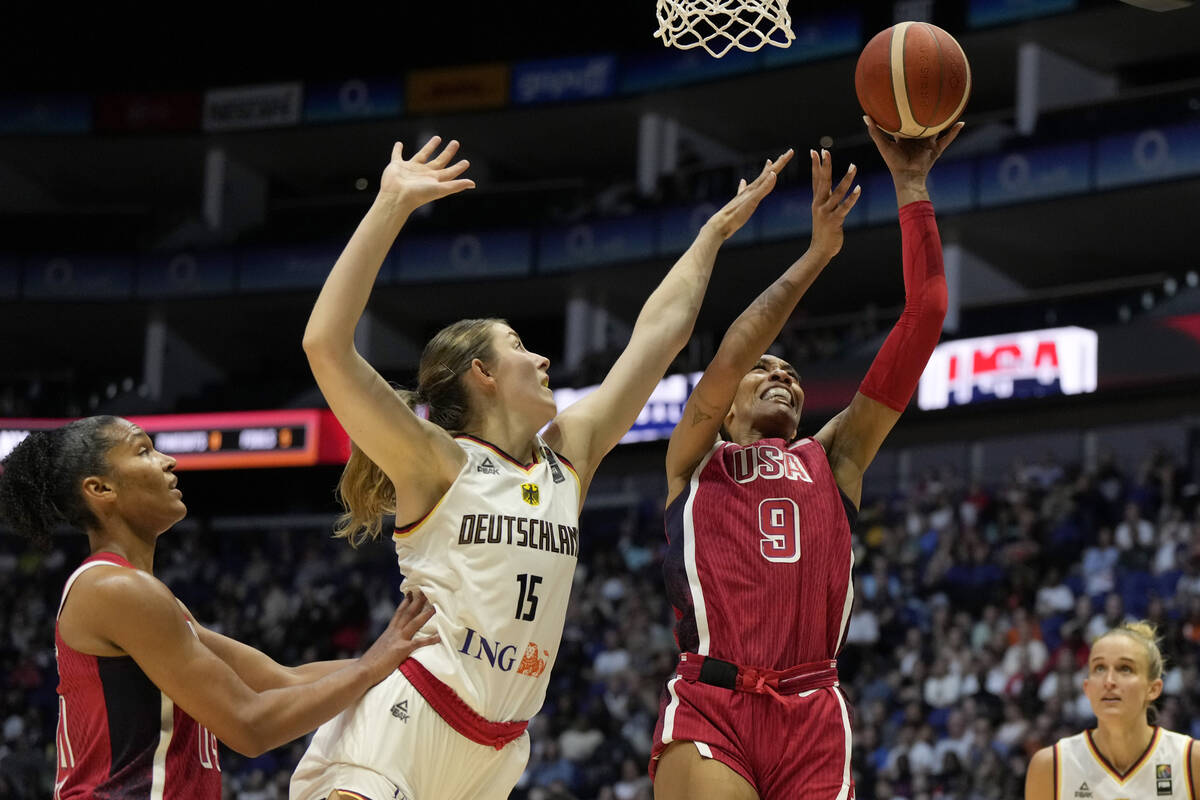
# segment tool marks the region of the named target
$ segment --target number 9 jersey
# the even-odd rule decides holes
[[[842,644],[853,600],[850,520],[858,513],[838,488],[821,444],[808,437],[789,444],[781,439],[763,439],[745,447],[729,442],[718,443],[695,470],[688,485],[665,512],[669,548],[664,568],[668,596],[677,613],[676,639],[682,651],[775,670],[835,658]]]
[[[448,688],[478,715],[495,721],[528,720],[541,709],[560,641],[577,558],[580,482],[572,466],[536,437],[533,464],[521,464],[491,444],[469,435],[454,437],[468,458],[449,490],[424,518],[395,530],[394,540],[405,591],[419,587],[437,610],[420,635],[439,633],[440,643],[416,650],[401,668],[423,695]]]

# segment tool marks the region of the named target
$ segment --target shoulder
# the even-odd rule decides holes
[[[168,587],[150,573],[134,568],[106,564],[88,570],[79,576],[71,592],[71,596],[78,600],[86,596],[86,602],[73,605],[91,615],[100,614],[118,619],[145,621],[141,614],[164,610],[179,611],[178,602]]]
[[[1039,749],[1031,760],[1026,774],[1025,791],[1025,800],[1052,800],[1056,793],[1056,745]]]

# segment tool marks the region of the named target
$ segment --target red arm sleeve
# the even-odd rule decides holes
[[[879,351],[859,389],[862,394],[901,413],[909,402],[918,385],[919,379],[932,352],[938,342],[947,308],[947,289],[944,272],[942,249],[932,204],[928,200],[908,203],[899,210],[902,238],[904,283],[906,296],[903,312]]]

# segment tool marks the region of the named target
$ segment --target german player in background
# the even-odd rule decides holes
[[[541,708],[559,645],[579,547],[579,511],[596,467],[632,425],[668,366],[689,339],[720,245],[747,221],[792,154],[767,162],[758,177],[712,217],[646,301],[627,346],[596,391],[559,413],[549,386],[549,360],[528,350],[517,332],[500,319],[461,320],[436,334],[426,347],[419,366],[417,399],[428,406],[428,420],[421,418],[354,348],[354,332],[385,256],[409,215],[422,205],[472,187],[465,159],[453,163],[459,144],[434,138],[406,160],[398,143],[382,176],[379,194],[331,272],[310,316],[303,344],[321,391],[356,446],[339,488],[348,510],[340,531],[352,539],[379,534],[382,514],[394,513],[399,524],[393,535],[405,587],[419,587],[437,610],[427,629],[440,635],[441,645],[424,649],[364,699],[319,730],[292,777],[292,798],[419,798],[426,800],[506,798],[524,770],[529,753],[528,720]]]
[[[940,335],[947,300],[940,240],[926,186],[929,169],[962,128],[960,122],[939,139],[895,140],[864,118],[895,183],[902,234],[905,308],[849,406],[813,436],[797,438],[804,395],[797,370],[781,358],[764,354],[809,286],[843,246],[843,221],[859,197],[854,167],[834,186],[830,154],[810,152],[813,191],[811,244],[807,252],[735,319],[688,401],[668,445],[666,528],[670,547],[664,565],[668,594],[678,616],[676,635],[682,653],[660,708],[650,767],[658,800],[690,798],[843,800],[852,797],[850,712],[838,684],[837,661],[853,602],[851,531],[861,497],[863,474],[910,399]]]
[[[202,627],[152,571],[156,540],[187,513],[174,471],[176,460],[157,451],[147,434],[127,419],[98,415],[26,437],[0,465],[0,522],[36,543],[45,543],[56,527],[64,524],[87,532],[91,554],[65,584],[55,626],[55,648],[60,681],[55,800],[98,797],[220,800],[222,793],[217,740],[251,758],[311,731],[388,674],[416,648],[434,643],[433,637],[413,642],[412,636],[433,614],[422,597],[406,598],[379,639],[358,659],[283,667],[259,651]]]
[[[1083,690],[1097,719],[1096,728],[1059,740],[1053,746],[1041,749],[1034,756],[1026,773],[1025,800],[1055,800],[1074,797],[1083,800],[1118,800],[1122,798],[1196,798],[1200,792],[1200,751],[1191,737],[1154,725],[1155,710],[1152,704],[1162,693],[1163,660],[1154,627],[1145,621],[1126,623],[1108,631],[1092,643]]]

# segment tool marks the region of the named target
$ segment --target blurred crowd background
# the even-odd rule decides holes
[[[260,22],[184,7],[184,19],[105,7],[95,17],[49,5],[0,26],[0,455],[28,431],[87,414],[152,415],[253,411],[283,414],[324,407],[299,346],[309,309],[339,249],[367,207],[394,141],[411,151],[432,134],[459,139],[478,188],[415,213],[385,262],[355,342],[388,379],[411,386],[422,346],[438,328],[463,317],[503,316],[550,365],[555,390],[595,385],[624,346],[641,303],[705,221],[764,160],[788,149],[828,148],[837,171],[857,163],[864,194],[846,222],[846,246],[806,295],[772,350],[798,367],[806,394],[803,428],[813,431],[846,405],[902,306],[899,232],[891,180],[864,130],[853,88],[854,61],[869,37],[900,20],[931,21],[955,35],[971,61],[973,86],[963,131],[930,178],[951,294],[943,341],[975,340],[931,370],[933,400],[912,404],[868,472],[856,536],[855,606],[839,669],[854,710],[854,771],[860,800],[1018,798],[1030,753],[1091,723],[1080,672],[1090,640],[1127,617],[1158,624],[1168,665],[1157,717],[1169,729],[1200,734],[1200,491],[1200,267],[1193,220],[1200,189],[1200,6],[1185,0],[856,0],[823,7],[792,2],[794,45],[721,58],[660,47],[651,0],[615,0],[579,11],[519,0],[431,10],[390,5]],[[648,799],[647,758],[660,696],[677,654],[662,584],[663,443],[691,386],[691,377],[663,386],[638,424],[639,442],[619,445],[597,473],[582,520],[580,566],[545,709],[529,725],[534,751],[515,800]],[[386,542],[354,550],[331,538],[338,459],[321,456],[302,467],[237,469],[238,432],[191,421],[207,446],[180,475],[191,515],[160,541],[155,571],[206,625],[257,646],[284,664],[352,655],[369,643],[399,601],[394,555]],[[53,622],[62,583],[86,553],[83,537],[63,531],[44,554],[0,529],[0,798],[52,796],[56,706]],[[718,260],[694,336],[669,373],[703,370],[729,324],[807,245],[811,182],[801,156]],[[303,741],[250,760],[221,751],[227,797],[281,799]],[[207,456],[233,459],[205,470]]]
[[[854,776],[862,800],[1018,797],[1032,752],[1095,722],[1081,688],[1090,641],[1126,619],[1145,617],[1160,628],[1166,662],[1163,696],[1157,704],[1158,725],[1200,737],[1200,544],[1196,516],[1200,492],[1176,458],[1150,449],[1140,461],[1123,464],[1104,461],[1091,470],[1049,459],[1014,464],[992,481],[966,482],[952,470],[931,469],[907,486],[886,491],[869,475],[855,540],[855,606],[839,666],[843,689],[854,706]],[[678,653],[660,574],[665,541],[658,498],[646,495],[639,502],[585,513],[580,537],[584,545],[562,642],[545,706],[530,726],[533,755],[513,797],[522,800],[645,800],[651,796],[646,766],[660,697]],[[381,541],[353,550],[322,527],[226,531],[186,524],[160,542],[157,572],[205,625],[258,647],[284,664],[356,655],[382,630],[399,599],[392,549]],[[0,652],[3,686],[0,796],[43,798],[53,791],[56,676],[51,626],[61,584],[85,552],[82,537],[59,537],[50,553],[31,552],[7,536],[0,557],[0,597],[6,610]],[[226,797],[247,800],[284,799],[290,772],[305,747],[299,741],[252,760],[222,750]]]

